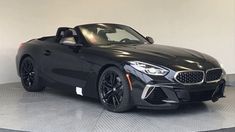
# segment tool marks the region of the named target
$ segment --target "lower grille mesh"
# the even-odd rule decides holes
[[[161,101],[163,100],[166,100],[167,98],[167,96],[166,95],[160,87],[156,87],[149,96],[146,100],[148,102],[152,104],[161,104],[165,103]]]

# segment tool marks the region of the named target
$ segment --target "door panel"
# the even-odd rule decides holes
[[[43,65],[41,70],[47,78],[55,83],[59,82],[70,86],[77,87],[84,87],[86,83],[87,68],[84,67],[84,64],[88,64],[84,61],[84,57],[82,52],[83,48],[80,49],[79,52],[74,52],[74,48],[73,47],[55,43],[48,43],[43,46],[43,52],[42,63]]]

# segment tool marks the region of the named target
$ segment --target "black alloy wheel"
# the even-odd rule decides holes
[[[44,85],[43,87],[41,83],[40,85],[38,73],[33,61],[30,57],[25,57],[27,58],[24,58],[20,66],[20,75],[22,84],[25,89],[26,90],[30,92],[38,92],[44,90]]]
[[[129,86],[125,77],[121,71],[118,68],[114,67],[109,67],[111,68],[107,68],[102,74],[99,81],[99,88],[98,86],[99,93],[99,97],[101,102],[106,109],[110,111],[117,112],[121,112],[129,110],[132,106],[130,102],[130,97],[129,92],[130,94]]]

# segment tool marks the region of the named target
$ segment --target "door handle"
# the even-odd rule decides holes
[[[49,50],[45,50],[44,55],[48,56],[51,55],[51,51]]]

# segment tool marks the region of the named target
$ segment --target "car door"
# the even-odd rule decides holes
[[[60,43],[45,43],[43,47],[43,54],[42,61],[43,65],[41,69],[45,76],[46,80],[50,80],[50,83],[55,85],[56,86],[69,88],[69,86],[75,89],[77,87],[81,88],[85,87],[86,81],[86,76],[88,71],[86,67],[85,68],[86,61],[84,60],[83,49],[86,47],[75,46],[76,42],[74,42],[70,43],[71,40],[66,39],[66,35],[65,38],[62,42],[61,40]]]

